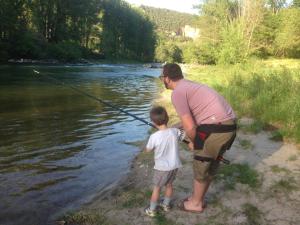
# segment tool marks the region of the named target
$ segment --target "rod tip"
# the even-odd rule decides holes
[[[40,72],[36,70],[32,70],[35,72],[33,73],[39,74]]]

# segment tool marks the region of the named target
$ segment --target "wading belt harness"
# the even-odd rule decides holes
[[[225,133],[237,131],[236,130],[237,127],[236,124],[229,125],[225,124],[203,124],[199,126],[198,126],[196,130],[196,134],[194,146],[195,150],[198,150],[203,149],[205,140],[213,133]],[[201,161],[206,161],[208,162],[217,160],[222,162],[226,164],[230,164],[229,160],[224,159],[222,155],[219,155],[216,159],[209,157],[199,156],[197,155],[193,157],[195,158],[193,159]],[[223,145],[222,146],[220,150],[220,154],[227,150],[229,150],[236,136],[235,132],[230,140]]]

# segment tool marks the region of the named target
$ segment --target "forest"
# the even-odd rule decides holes
[[[284,0],[206,0],[199,6],[199,16],[197,20],[197,26],[200,30],[200,38],[194,41],[178,38],[175,40],[162,39],[156,49],[156,58],[161,61],[170,61],[200,64],[233,64],[245,62],[248,58],[261,58],[263,59],[272,57],[279,58],[300,58],[300,0],[295,0],[289,4]]]
[[[131,7],[129,4],[121,0],[0,0],[0,61],[6,61],[11,58],[49,59],[50,58],[57,59],[61,61],[72,61],[80,58],[113,59],[121,58],[145,61],[151,61],[153,57],[155,45],[155,35],[152,24],[145,16],[140,9]]]
[[[243,62],[250,58],[266,58],[270,57],[283,58],[300,58],[300,0],[289,2],[282,0],[211,0],[199,1],[199,15],[190,15],[169,10],[143,6],[139,7],[133,6],[122,0],[0,0],[0,61],[5,62],[9,59],[27,58],[32,59],[56,59],[60,61],[73,61],[81,58],[108,59],[112,60],[121,59],[152,62],[171,62],[205,64],[233,64]],[[170,35],[186,25],[200,29],[200,37],[194,40],[177,35]]]

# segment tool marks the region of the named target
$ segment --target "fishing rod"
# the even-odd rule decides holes
[[[38,75],[41,75],[51,80],[60,85],[70,88],[76,92],[78,92],[83,95],[90,98],[95,100],[105,105],[115,109],[142,122],[145,124],[157,129],[157,127],[153,124],[141,118],[140,118],[133,114],[128,112],[121,108],[116,106],[116,105],[110,103],[94,96],[86,92],[79,89],[74,86],[69,84],[65,84],[64,82],[57,79],[53,77],[39,72],[40,71],[34,70],[33,71],[34,73]]]
[[[128,112],[121,108],[115,105],[96,97],[86,92],[79,89],[72,85],[68,84],[66,84],[62,81],[53,77],[39,72],[40,71],[34,70],[33,71],[34,73],[38,75],[41,75],[53,81],[58,84],[71,89],[74,91],[79,93],[87,97],[95,100],[105,105],[115,109],[144,123],[145,124],[150,126],[156,129],[158,129],[155,125],[141,118],[140,118],[133,114]],[[230,162],[222,157],[221,155],[218,159],[220,161],[221,161],[226,164],[229,164]],[[189,141],[185,140],[182,140],[184,143],[189,144]]]

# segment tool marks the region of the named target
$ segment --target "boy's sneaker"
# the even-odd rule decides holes
[[[163,211],[167,212],[170,211],[171,207],[170,205],[167,205],[162,202],[160,202],[159,205],[163,210]]]
[[[149,206],[148,208],[147,208],[144,210],[145,214],[151,217],[155,217],[157,213],[156,214],[156,210],[151,210]]]

